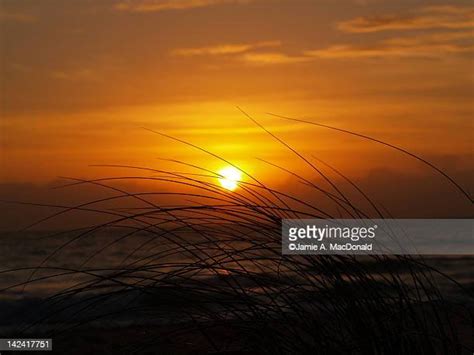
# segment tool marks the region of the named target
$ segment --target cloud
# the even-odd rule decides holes
[[[280,41],[265,41],[263,42],[232,44],[225,44],[210,46],[191,48],[182,48],[176,49],[171,52],[172,55],[185,56],[212,56],[227,55],[237,60],[256,65],[280,64],[299,63],[313,59],[309,57],[299,56],[291,56],[282,52],[262,52],[254,51],[263,48],[282,46]]]
[[[441,32],[412,36],[403,36],[388,38],[369,45],[359,45],[345,44],[335,45],[322,49],[306,51],[304,55],[321,58],[359,58],[382,57],[438,57],[446,54],[474,52],[474,45],[471,40],[473,32],[469,31]]]
[[[312,57],[337,59],[338,58],[356,58],[391,57],[436,57],[444,54],[461,53],[474,52],[474,45],[470,44],[437,43],[425,44],[414,44],[408,45],[398,44],[390,44],[389,41],[377,43],[373,45],[362,46],[350,45],[335,45],[324,49],[318,50],[306,51],[305,54]]]
[[[183,10],[197,8],[207,7],[226,4],[247,4],[256,0],[132,0],[124,0],[119,2],[115,6],[116,10],[141,13],[152,12],[157,12],[171,10]]]
[[[445,6],[430,6],[421,8],[411,14],[405,15],[399,14],[364,17],[360,17],[338,23],[337,28],[342,31],[353,33],[366,33],[390,30],[404,30],[431,29],[438,28],[453,29],[474,28],[474,7],[470,6],[459,6],[447,5]]]
[[[0,22],[10,22],[27,23],[31,23],[36,21],[36,17],[32,15],[16,12],[11,12],[4,10],[0,10]]]
[[[449,54],[474,53],[474,45],[471,40],[473,33],[469,30],[459,31],[439,32],[407,36],[401,36],[384,39],[371,44],[362,45],[346,44],[336,44],[326,48],[309,50],[304,51],[300,54],[292,55],[281,51],[265,52],[258,51],[259,49],[269,47],[277,47],[281,46],[281,41],[271,41],[251,43],[229,44],[191,48],[182,48],[172,51],[172,55],[187,56],[200,56],[207,55],[211,56],[226,55],[248,64],[257,65],[291,64],[309,62],[319,58],[326,59],[392,57],[417,58],[429,58],[438,57]]]
[[[176,49],[171,52],[172,55],[183,56],[213,55],[221,55],[236,54],[246,52],[255,49],[269,47],[276,47],[281,45],[281,41],[267,41],[265,42],[248,43],[234,44],[223,44],[212,46],[199,47],[191,48],[182,48]]]
[[[472,39],[473,37],[472,31],[468,31],[440,32],[421,35],[412,36],[408,37],[399,37],[389,38],[384,41],[385,43],[395,45],[408,45],[427,44],[431,44],[449,42],[463,40]]]
[[[306,62],[312,60],[312,57],[302,56],[291,56],[284,53],[278,52],[268,52],[264,53],[247,53],[241,56],[240,59],[245,62],[251,64],[259,65],[280,64],[288,64]]]
[[[384,57],[439,57],[444,55],[460,53],[471,53],[474,49],[472,41],[472,30],[474,26],[474,7],[464,6],[444,5],[442,6],[427,6],[414,10],[409,14],[387,15],[371,17],[360,17],[347,21],[338,23],[338,29],[344,32],[361,34],[392,30],[404,31],[409,30],[437,30],[437,32],[415,34],[408,36],[397,36],[362,45],[358,44],[336,44],[326,48],[306,51],[304,55],[319,58],[361,58]]]
[[[353,4],[354,3],[359,6],[367,6],[373,3],[376,3],[380,1],[381,0],[353,0]]]

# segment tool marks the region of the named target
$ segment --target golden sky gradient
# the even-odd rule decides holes
[[[90,177],[99,174],[90,164],[123,164],[154,166],[161,164],[156,158],[180,159],[219,170],[221,164],[187,147],[155,135],[142,127],[162,132],[197,144],[235,162],[249,171],[272,179],[272,169],[255,158],[266,159],[296,170],[304,168],[292,155],[246,118],[235,106],[240,106],[271,131],[308,156],[315,155],[353,176],[364,176],[377,169],[400,170],[416,173],[426,168],[385,148],[337,133],[268,116],[268,112],[306,119],[355,131],[397,144],[428,158],[455,175],[472,171],[473,57],[474,7],[470,1],[298,0],[154,0],[117,1],[0,0],[1,152],[1,183],[48,182],[62,176]]]

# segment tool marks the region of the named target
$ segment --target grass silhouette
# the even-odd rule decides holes
[[[434,280],[433,274],[439,273],[418,256],[290,256],[281,254],[281,219],[286,218],[338,218],[312,201],[267,186],[259,179],[222,157],[194,144],[153,130],[148,131],[200,151],[212,158],[238,168],[246,177],[237,191],[229,192],[217,183],[219,173],[183,161],[162,159],[195,172],[187,173],[136,166],[108,165],[103,167],[129,169],[132,175],[88,180],[72,178],[62,188],[92,184],[115,195],[72,206],[29,204],[59,208],[59,212],[32,224],[29,228],[70,213],[85,212],[107,216],[107,222],[54,234],[52,238],[68,233],[68,240],[50,253],[38,267],[0,271],[0,275],[23,272],[30,273],[26,280],[3,289],[0,293],[24,288],[47,281],[68,279],[72,284],[15,314],[22,322],[7,334],[13,336],[41,335],[53,337],[56,351],[80,352],[88,348],[84,343],[95,342],[94,350],[106,353],[203,353],[320,354],[347,353],[351,354],[456,353],[472,351],[460,335],[458,318],[473,320],[472,309],[456,304],[445,298]],[[308,188],[324,195],[347,218],[390,217],[361,188],[329,164],[306,157],[242,111],[254,123],[285,147],[328,184],[330,191],[294,172],[270,162],[264,162],[297,179]],[[93,251],[75,268],[48,265],[53,258],[83,240],[104,232],[112,233],[113,239]],[[353,202],[317,164],[327,166],[347,182],[370,204],[370,212]],[[124,259],[112,266],[97,267],[90,264],[125,240],[132,244]],[[113,184],[124,181],[143,181],[172,186],[167,191],[129,192]],[[447,174],[425,160],[403,149],[405,153],[423,162],[446,178],[472,202],[466,191]],[[134,207],[104,208],[103,203],[116,203],[133,200]],[[393,147],[398,147],[352,132],[340,130]],[[458,285],[459,291],[471,297],[470,291]],[[178,199],[180,203],[165,203],[168,198]],[[134,171],[152,176],[133,175]]]

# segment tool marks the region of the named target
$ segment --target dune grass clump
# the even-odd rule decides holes
[[[78,352],[88,348],[107,353],[190,353],[346,354],[460,353],[470,349],[460,335],[458,317],[472,319],[472,311],[445,298],[435,281],[434,271],[420,257],[402,256],[290,256],[281,254],[281,220],[285,218],[339,218],[313,200],[274,189],[244,171],[245,179],[234,192],[219,185],[219,173],[181,161],[169,160],[176,166],[194,170],[186,173],[147,167],[108,166],[131,169],[131,176],[107,177],[93,180],[71,179],[67,186],[92,185],[111,192],[112,196],[73,206],[66,206],[48,219],[71,213],[86,212],[105,216],[108,221],[69,232],[67,241],[51,252],[41,265],[28,270],[28,279],[3,290],[20,289],[51,280],[68,280],[68,286],[35,303],[34,314],[23,312],[24,321],[9,331],[18,337],[37,334],[54,338],[59,350],[73,346]],[[260,126],[327,182],[329,190],[283,167],[277,167],[281,174],[290,174],[307,188],[325,196],[345,218],[388,217],[379,206],[353,182],[337,170],[331,168],[367,201],[370,211],[357,205],[319,167],[321,162],[308,159],[264,128]],[[51,265],[52,259],[101,234],[110,236],[101,245],[96,247],[74,267]],[[127,192],[116,184],[125,181],[152,182],[158,189],[144,192]],[[172,137],[167,136],[234,167],[231,162],[202,148]],[[105,255],[116,252],[122,258],[108,264]],[[3,270],[2,275],[24,270]],[[459,185],[449,178],[469,198]]]

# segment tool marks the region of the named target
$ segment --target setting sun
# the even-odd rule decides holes
[[[240,171],[234,167],[230,166],[222,169],[217,173],[220,175],[219,180],[220,184],[226,189],[232,191],[236,189],[240,180],[241,180],[242,175]]]

